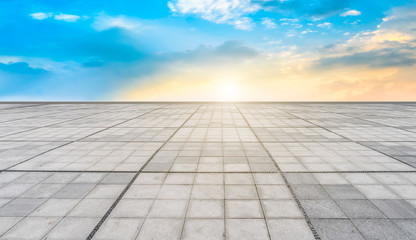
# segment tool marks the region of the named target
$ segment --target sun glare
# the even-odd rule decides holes
[[[238,86],[235,82],[236,81],[228,80],[226,81],[224,81],[220,86],[220,100],[225,101],[235,101],[239,97],[238,94],[239,91]]]

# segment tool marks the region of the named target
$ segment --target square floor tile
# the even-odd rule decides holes
[[[275,239],[300,240],[311,240],[315,239],[309,227],[304,219],[268,219],[267,222],[270,234],[271,239]]]
[[[224,219],[186,219],[183,231],[182,239],[187,239],[191,240],[198,239],[223,239],[225,234],[224,231]]]
[[[182,218],[185,216],[185,212],[187,205],[188,201],[186,200],[155,200],[155,201],[149,213],[149,217],[156,218]]]
[[[191,200],[189,204],[190,204],[188,210],[187,218],[223,218],[224,216],[224,211],[223,200]]]
[[[312,223],[322,240],[330,240],[334,239],[345,240],[365,240],[361,234],[351,222],[350,220],[346,219],[311,219]]]
[[[261,218],[264,216],[263,215],[260,203],[258,200],[226,200],[225,203],[226,214],[226,218]]]
[[[182,229],[183,221],[182,219],[167,219],[151,218],[146,219],[141,228],[137,239],[145,240],[150,239],[148,240],[159,239],[180,239]]]
[[[264,200],[262,201],[263,205],[265,214],[267,218],[303,218],[303,213],[299,210],[298,206],[294,200]]]
[[[347,217],[352,218],[385,218],[386,216],[375,206],[368,200],[337,200],[336,202],[341,209],[345,214]]]
[[[310,218],[346,218],[345,214],[342,211],[333,200],[301,200],[301,203],[307,214]]]
[[[269,236],[266,224],[264,219],[226,219],[226,239],[234,239],[238,240],[243,239],[269,239]]]

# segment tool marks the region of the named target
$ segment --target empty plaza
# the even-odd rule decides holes
[[[416,239],[416,104],[412,103],[0,103],[0,239],[302,239]]]

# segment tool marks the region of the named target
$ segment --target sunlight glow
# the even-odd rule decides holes
[[[223,101],[236,101],[239,97],[240,99],[238,85],[234,80],[224,80],[219,87],[220,93],[220,100]]]

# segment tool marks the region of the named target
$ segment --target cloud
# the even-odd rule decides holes
[[[265,26],[265,27],[269,29],[273,29],[277,27],[277,24],[273,21],[275,20],[270,18],[264,17],[266,18],[262,18],[261,24]]]
[[[115,28],[119,28],[129,30],[136,30],[142,27],[143,26],[138,19],[130,18],[122,15],[120,16],[109,16],[104,14],[100,14],[100,15],[94,18],[93,27],[95,29],[99,31],[102,31],[108,29]]]
[[[80,16],[76,15],[66,14],[61,13],[57,14],[40,12],[36,12],[36,13],[29,14],[32,18],[38,20],[43,20],[52,17],[56,20],[64,21],[69,22],[75,22],[80,19]]]
[[[246,17],[242,17],[237,19],[230,23],[237,29],[249,31],[253,29],[255,25],[255,24],[251,18]]]
[[[349,6],[353,0],[336,1],[332,0],[321,0],[307,1],[301,0],[279,1],[271,1],[268,0],[264,1],[259,1],[262,7],[269,10],[274,11],[285,13],[289,13],[294,14],[300,16],[308,16],[312,18],[319,19],[336,14]]]
[[[28,14],[34,19],[39,20],[43,20],[52,16],[53,15],[52,13],[36,12],[37,13]]]
[[[364,66],[374,68],[389,68],[393,67],[397,68],[401,67],[412,66],[416,64],[416,8],[403,7],[399,7],[391,10],[383,20],[383,22],[378,25],[377,30],[362,32],[354,35],[345,42],[332,45],[322,49],[322,57],[318,62],[317,66]]]
[[[386,49],[396,49],[399,51],[405,51],[409,48],[416,48],[416,7],[400,7],[392,9],[374,31],[364,31],[351,36],[347,41],[340,43],[334,45],[325,52],[326,55],[332,57],[337,57],[354,53],[360,53]]]
[[[54,15],[54,19],[68,22],[75,22],[80,19],[80,16],[68,14],[59,13],[59,14]]]
[[[48,72],[48,71],[42,68],[31,68],[27,62],[10,62],[6,64],[4,63],[0,63],[0,71],[17,74],[36,75],[44,74]]]
[[[416,64],[416,55],[409,52],[405,53],[397,49],[381,49],[383,50],[378,50],[363,52],[347,55],[336,57],[323,58],[319,60],[319,66],[323,66],[323,67],[339,65],[351,66],[355,66],[359,65],[363,66],[367,66],[375,68],[401,67],[406,66],[411,66]]]
[[[247,46],[241,41],[229,40],[217,46],[210,46],[202,45],[192,50],[175,52],[156,56],[152,59],[161,64],[174,62],[189,63],[199,62],[208,63],[216,63],[216,64],[228,62],[229,63],[239,61],[249,60],[259,56],[259,51],[254,48]]]
[[[303,31],[302,30],[301,34],[304,34],[316,32],[318,31],[314,31],[310,29],[307,29]]]
[[[332,26],[332,24],[328,22],[323,22],[325,23],[318,24],[315,26],[322,28],[331,28]]]
[[[361,15],[361,12],[356,10],[350,10],[345,12],[340,14],[341,17],[353,16],[357,16]]]
[[[172,12],[185,15],[193,15],[218,24],[227,24],[235,26],[235,28],[243,30],[251,30],[254,24],[250,18],[246,17],[246,15],[255,13],[261,9],[260,5],[252,2],[249,0],[183,0],[174,0],[168,2],[168,6]]]

